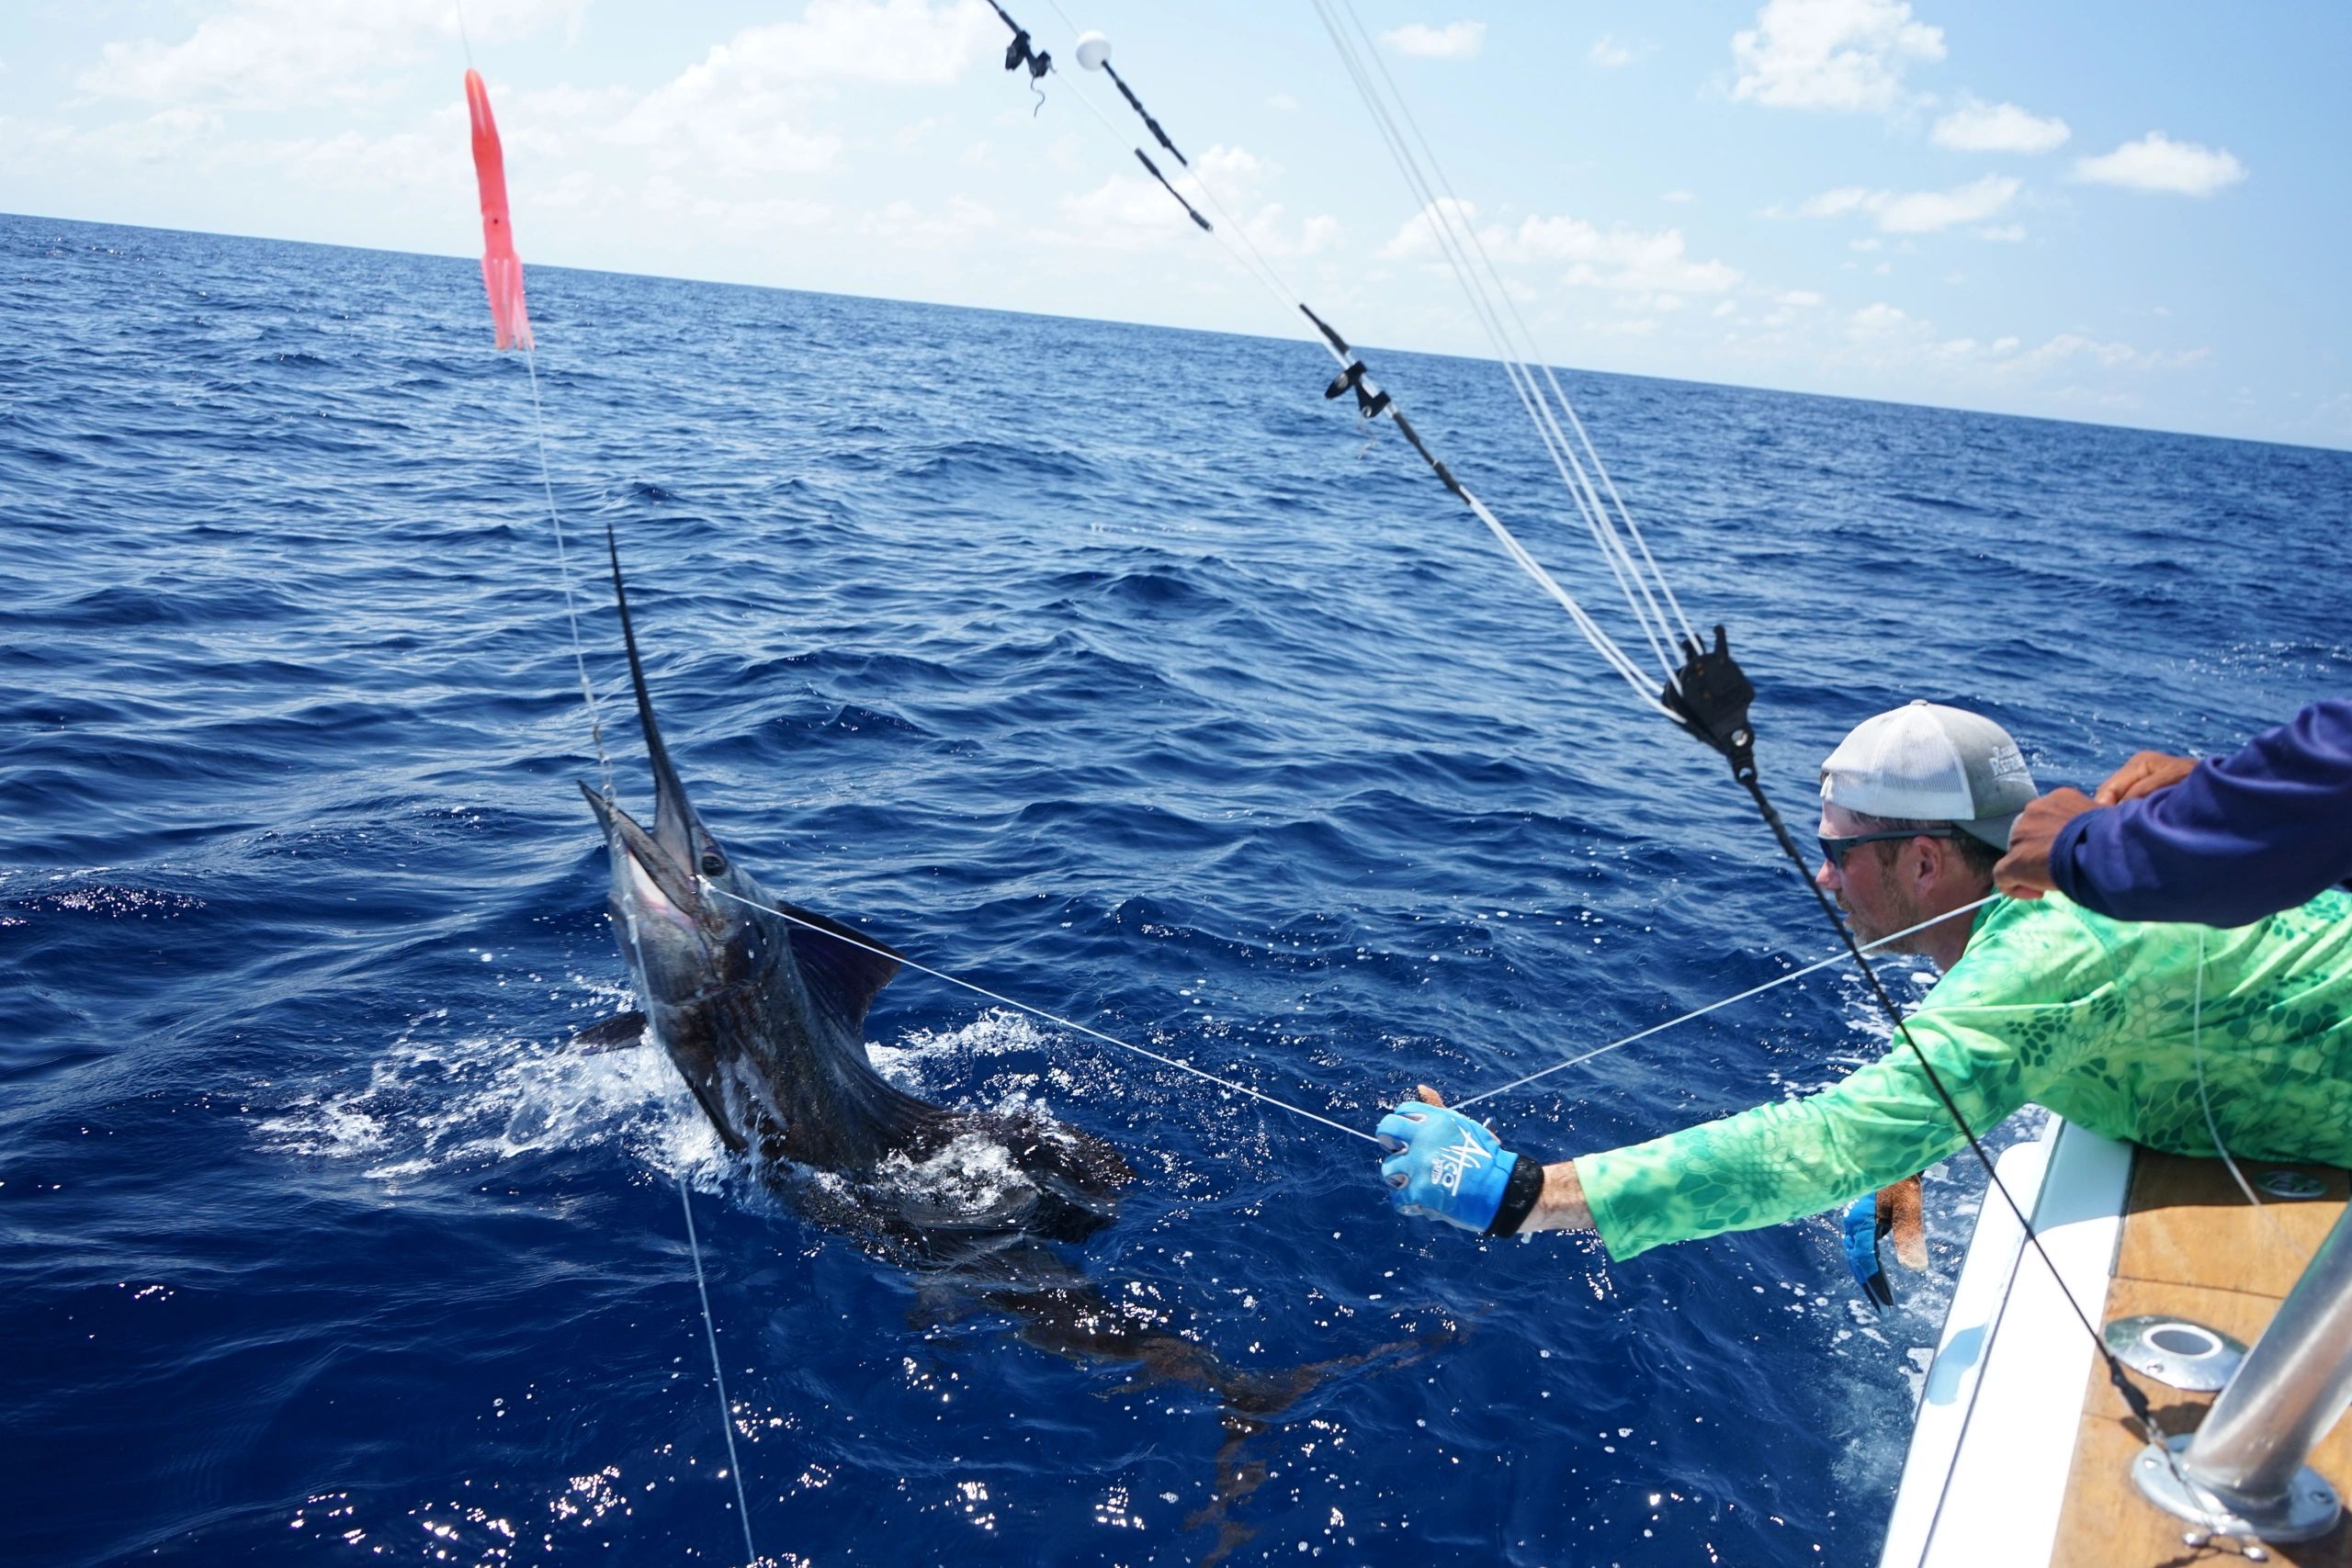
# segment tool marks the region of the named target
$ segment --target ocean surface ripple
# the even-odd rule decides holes
[[[741,1542],[675,1182],[693,1190],[756,1541],[772,1562],[1190,1562],[1210,1558],[1791,1564],[1871,1560],[1978,1179],[1955,1164],[1930,1179],[1938,1271],[1883,1322],[1854,1304],[1829,1217],[1611,1262],[1590,1242],[1479,1243],[1386,1212],[1364,1143],[910,973],[884,993],[867,1032],[888,1073],[956,1104],[1038,1103],[1116,1142],[1142,1173],[1116,1224],[1075,1258],[1109,1295],[1260,1371],[1438,1342],[1342,1367],[1261,1428],[1236,1432],[1202,1392],[1048,1353],[975,1303],[944,1312],[909,1273],[816,1226],[725,1156],[663,1060],[566,1048],[627,987],[605,919],[603,848],[571,781],[597,777],[523,358],[495,354],[471,262],[0,217],[0,1324],[13,1365],[0,1558],[11,1562],[733,1562]],[[1832,942],[1716,759],[1645,714],[1397,441],[1317,398],[1329,364],[1314,344],[535,268],[538,400],[581,633],[625,803],[650,798],[600,552],[616,529],[670,742],[710,825],[777,892],[881,933],[922,962],[1363,1128],[1418,1080],[1468,1093],[1781,973]],[[1725,622],[1758,683],[1766,784],[1802,827],[1816,761],[1855,719],[1917,694],[1981,706],[2018,734],[2044,783],[2089,783],[2139,746],[2216,748],[2352,679],[2346,454],[1569,372],[1565,379],[1695,619]],[[1511,1145],[1553,1157],[1638,1138],[1830,1080],[1879,1046],[1853,983],[1825,974],[1487,1106]],[[1440,450],[1619,632],[1632,632],[1492,366],[1374,351],[1370,359]]]

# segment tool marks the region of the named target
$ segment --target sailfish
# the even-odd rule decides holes
[[[610,863],[609,915],[643,1008],[599,1026],[589,1043],[621,1043],[648,1034],[668,1055],[727,1148],[767,1162],[841,1174],[860,1187],[858,1229],[877,1229],[933,1258],[956,1240],[1017,1234],[1075,1241],[1105,1224],[1132,1168],[1108,1142],[1036,1111],[1007,1113],[950,1110],[900,1090],[874,1068],[862,1031],[872,999],[901,967],[899,952],[876,937],[771,895],[710,832],[688,797],[656,721],[611,528],[606,537],[630,678],[654,783],[655,807],[650,829],[586,783],[580,785],[605,832]],[[966,1137],[1001,1147],[1017,1175],[976,1208],[943,1204],[910,1181],[876,1182],[886,1164],[926,1162]]]

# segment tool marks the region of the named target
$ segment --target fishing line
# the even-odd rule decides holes
[[[1286,312],[1296,307],[1297,297],[1273,265],[1263,256],[1246,231],[1217,201],[1200,169],[1185,165],[1201,190],[1201,195],[1224,221],[1224,227],[1205,226],[1204,231],[1219,243],[1238,266],[1274,297]],[[1072,75],[1057,65],[1053,71],[1067,85],[1072,97],[1082,106],[1123,152],[1140,154]],[[1057,5],[1052,8],[1075,33],[1080,31]],[[1184,198],[1171,188],[1170,193],[1182,202]],[[1236,238],[1248,254],[1235,247]]]
[[[534,425],[543,491],[558,547],[560,577],[577,673],[591,725],[592,738],[605,793],[609,796],[614,791],[613,769],[605,745],[600,705],[587,671],[566,538],[553,493],[548,447],[536,367],[536,344],[525,344],[525,359],[528,372]]]
[[[1379,1142],[1358,1129],[1174,1057],[1160,1054],[923,964],[888,947],[854,940],[831,928],[742,897],[697,876],[698,883],[706,891],[782,919],[1013,1009],[1182,1071],[1364,1141]],[[1851,954],[1842,950],[1766,982],[1493,1088],[1449,1103],[1457,1111],[1519,1088],[1847,961]],[[1976,902],[1871,942],[1862,951],[1876,951],[1944,921],[1985,907],[2000,896],[1990,895]]]
[[[2225,1145],[2212,1109],[2201,1046],[2201,1012],[2206,937],[2204,928],[2199,928],[2199,959],[2192,997],[2192,1056],[2196,1073],[2199,1102],[2209,1134],[2221,1159],[2237,1187],[2258,1213],[2275,1239],[2285,1245],[2292,1245]]]
[[[1455,276],[1548,457],[1593,537],[1669,682],[1673,677],[1674,664],[1667,656],[1654,601],[1644,613],[1648,585],[1628,580],[1629,558],[1598,517],[1589,486],[1578,468],[1572,473],[1573,455],[1563,450],[1565,440],[1502,325],[1498,311],[1469,267],[1466,241],[1455,229],[1459,202],[1451,208],[1438,197],[1329,7],[1319,0],[1316,7],[1348,73],[1416,202],[1430,234]],[[1464,219],[1462,224],[1475,243],[1475,229]]]
[[[1578,438],[1590,468],[1608,493],[1625,533],[1640,551],[1659,592],[1664,596],[1686,639],[1696,640],[1696,633],[1630,513],[1550,363],[1535,350],[1535,340],[1515,299],[1496,267],[1475,224],[1464,219],[1462,227],[1494,288],[1494,292],[1517,325],[1521,341],[1530,352],[1521,357],[1541,367],[1555,400]],[[1432,147],[1379,51],[1373,46],[1369,34],[1350,0],[1340,0],[1406,123],[1412,131],[1438,183],[1455,204],[1455,209],[1466,213]],[[1594,512],[1606,529],[1607,513],[1600,509],[1581,465],[1576,465],[1582,493],[1592,501]],[[1561,444],[1572,466],[1577,460],[1545,407],[1545,423]],[[1522,373],[1533,378],[1523,364]]]
[[[1463,1110],[1480,1101],[1501,1095],[1572,1066],[1595,1059],[1633,1043],[1759,995],[1822,969],[1849,961],[1849,953],[1842,949],[1814,963],[1736,994],[1476,1094],[1449,1102],[1454,1110]],[[1972,904],[1880,939],[1862,947],[1863,952],[1875,951],[1958,916],[1971,912],[1995,901],[2001,895],[1992,894]]]
[[[1430,170],[1425,174],[1368,71],[1345,35],[1331,0],[1317,0],[1317,13],[1374,124],[1487,335],[1552,461],[1671,682],[1675,666],[1666,652],[1675,635],[1656,597],[1661,593],[1673,607],[1686,639],[1696,637],[1645,544],[1641,547],[1650,573],[1636,566],[1535,379],[1533,339],[1461,202],[1360,20],[1348,11],[1400,113],[1419,141]],[[1566,395],[1545,366],[1552,390],[1572,424],[1584,433]],[[1514,343],[1501,312],[1506,307],[1519,325],[1525,349]],[[1469,260],[1474,250],[1494,285],[1490,295]],[[1596,470],[1600,465],[1588,437],[1585,456]],[[1623,522],[1638,545],[1641,541],[1627,515]]]
[[[1373,1134],[1199,1067],[1033,1006],[967,980],[923,964],[885,946],[854,940],[837,930],[737,895],[697,875],[697,882],[705,890],[836,940],[1013,1009],[1180,1070],[1367,1142],[1379,1143]]]
[[[1537,421],[1539,439],[1543,440],[1564,480],[1570,483],[1572,496],[1577,496],[1579,512],[1584,515],[1631,609],[1666,671],[1668,685],[1675,684],[1677,671],[1660,641],[1665,621],[1651,598],[1649,581],[1644,579],[1608,525],[1589,480],[1584,480],[1582,496],[1577,496],[1575,481],[1570,479],[1570,466],[1575,464],[1574,453],[1566,450],[1566,437],[1559,431],[1548,410],[1540,403],[1540,394],[1532,392],[1532,376],[1517,364],[1516,358],[1498,328],[1490,326],[1489,334],[1497,342],[1508,375],[1512,375],[1514,389],[1532,418]],[[1645,678],[1555,581],[1478,500],[1448,478],[1448,483],[1482,520],[1515,561],[1569,613],[1589,642],[1626,679],[1634,691],[1637,700],[1671,718],[1676,717],[1650,696]],[[1245,227],[1220,199],[1205,169],[1185,164],[1204,200],[1222,220],[1226,228],[1248,253],[1246,256],[1227,239],[1224,231],[1202,223],[1201,226],[1216,239],[1242,268],[1286,305],[1305,311],[1325,333],[1326,345],[1345,371],[1348,368],[1348,354],[1331,340],[1333,334],[1303,303],[1303,296],[1287,280],[1277,266],[1266,258]],[[1162,130],[1128,86],[1113,69],[1106,56],[1098,63],[1101,70],[1109,74],[1137,115],[1163,146],[1184,161]],[[1695,635],[1637,530],[1632,528],[1630,517],[1626,517],[1626,525],[1645,560],[1659,590],[1682,623],[1684,634],[1695,641]],[[1066,72],[1055,67],[1057,73],[1070,81],[1072,93],[1113,139],[1124,146],[1126,142],[1105,115]],[[1591,444],[1554,377],[1553,389],[1589,455]],[[1057,0],[1047,0],[1049,7],[1073,33],[1079,33],[1081,39],[1080,54],[1084,60],[1084,35]],[[1624,513],[1622,498],[1617,498],[1613,484],[1600,468],[1596,453],[1589,459],[1615,499],[1621,514]],[[1634,601],[1637,590],[1644,600],[1649,600],[1650,616],[1643,615],[1643,604]],[[1519,374],[1529,374],[1530,389],[1522,389],[1516,379]],[[1430,457],[1418,439],[1408,435],[1423,457]],[[1478,301],[1476,290],[1465,276],[1465,288],[1471,288],[1475,306]],[[1368,83],[1363,85],[1368,102],[1372,101]],[[998,7],[1009,26],[1018,27]],[[1577,479],[1583,479],[1581,468],[1576,469]],[[1158,172],[1146,158],[1145,166]],[[1402,154],[1401,141],[1395,147]],[[1546,435],[1544,427],[1549,424],[1551,434]],[[1172,190],[1180,203],[1183,198]],[[1140,159],[1142,155],[1140,149],[1135,150]],[[1441,478],[1447,478],[1441,468]],[[1405,110],[1409,121],[1409,107]]]
[[[528,379],[534,434],[543,494],[558,547],[560,572],[575,665],[605,795],[610,798],[614,790],[613,770],[604,736],[601,707],[588,672],[566,537],[553,491],[548,437],[537,369],[535,340],[524,316],[520,334]],[[733,1415],[726,1389],[702,1255],[693,1217],[689,1190],[683,1168],[676,1178],[722,1419],[722,1427],[746,1549],[747,1566],[761,1561],[752,1536],[740,1460],[736,1449]],[[461,2],[455,11],[468,65],[469,96],[475,89],[474,64]]]
[[[1109,66],[1107,58],[1102,67],[1118,86],[1129,104],[1164,146],[1176,155],[1197,186],[1203,198],[1224,222],[1223,231],[1212,226],[1206,229],[1250,274],[1268,288],[1286,311],[1297,308],[1302,298],[1270,259],[1264,256],[1247,229],[1219,199],[1205,170],[1185,160],[1123,80]],[[1126,145],[1126,140],[1067,72],[1060,72],[1074,94],[1121,146]],[[1057,0],[1046,0],[1049,7],[1073,34],[1084,38],[1084,32]],[[1227,231],[1248,254],[1246,258],[1224,236]],[[1335,358],[1345,359],[1333,350]]]
[[[536,345],[526,323],[521,343],[528,378],[534,436],[544,500],[558,547],[560,574],[576,671],[591,727],[592,740],[606,794],[613,793],[613,772],[605,745],[600,705],[587,671],[573,579],[570,564],[566,537],[553,491],[547,434],[536,364]],[[469,71],[476,70],[461,0],[453,8]]]
[[[1311,321],[1343,370],[1326,390],[1327,399],[1352,389],[1365,420],[1385,412],[1440,480],[1479,517],[1514,561],[1569,614],[1579,633],[1628,683],[1637,703],[1679,724],[1688,722],[1650,693],[1648,678],[1483,502],[1471,493],[1430,450],[1387,392],[1377,389],[1351,346],[1301,299],[1214,195],[1201,171],[1188,166],[1206,200],[1250,254],[1245,257],[1169,183],[1140,148],[1129,148],[1201,228],[1211,234],[1245,270]],[[1033,79],[1048,69],[1068,76],[1031,47],[1027,31],[995,0],[989,4],[1015,36],[1006,57],[1007,70],[1027,67]],[[1618,562],[1604,543],[1603,552],[1635,618],[1662,660],[1668,690],[1679,689],[1679,677]],[[1129,145],[1098,107],[1072,84],[1075,96],[1123,146]],[[1137,114],[1167,145],[1165,134],[1123,82],[1122,87]],[[1047,1],[1066,25],[1074,25],[1059,5]]]
[[[752,1540],[741,1470],[737,1454],[732,1410],[726,1390],[702,1259],[686,1181],[681,1168],[678,1185],[689,1243],[722,1415],[722,1425],[729,1459],[729,1471],[738,1499],[739,1514],[743,1529],[748,1564],[756,1564],[760,1558]]]

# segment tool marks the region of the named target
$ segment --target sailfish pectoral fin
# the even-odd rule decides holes
[[[781,901],[773,907],[795,922],[791,934],[793,954],[812,998],[854,1031],[860,1027],[874,998],[900,968],[900,957],[887,943],[820,914]]]
[[[572,1035],[571,1044],[585,1055],[632,1048],[647,1043],[647,1017],[641,1010],[630,1010],[601,1021]]]

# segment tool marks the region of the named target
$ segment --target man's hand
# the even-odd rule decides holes
[[[1378,1142],[1391,1153],[1379,1166],[1393,1206],[1405,1214],[1438,1219],[1474,1232],[1487,1233],[1501,1209],[1510,1177],[1521,1157],[1502,1148],[1491,1131],[1464,1116],[1441,1106],[1433,1090],[1423,1088],[1417,1099],[1402,1102],[1378,1124]]]
[[[2056,888],[2050,869],[2050,854],[2057,831],[2081,812],[2143,796],[2177,783],[2196,767],[2195,760],[2147,750],[2136,753],[2101,785],[2094,797],[2067,787],[2052,791],[2029,804],[2013,824],[2007,853],[1994,867],[1995,886],[2012,897],[2030,900]]]
[[[2099,787],[2094,798],[2097,805],[2106,807],[2142,796],[2177,782],[2194,770],[2196,760],[2151,751],[2137,752]]]
[[[2093,799],[2072,788],[2060,788],[2032,800],[2020,813],[2011,828],[2007,850],[1992,873],[1996,888],[2013,897],[2032,900],[2055,888],[2050,869],[2050,854],[2057,832],[2065,823],[2096,805]],[[2142,753],[2140,757],[2155,757],[2154,753]]]

